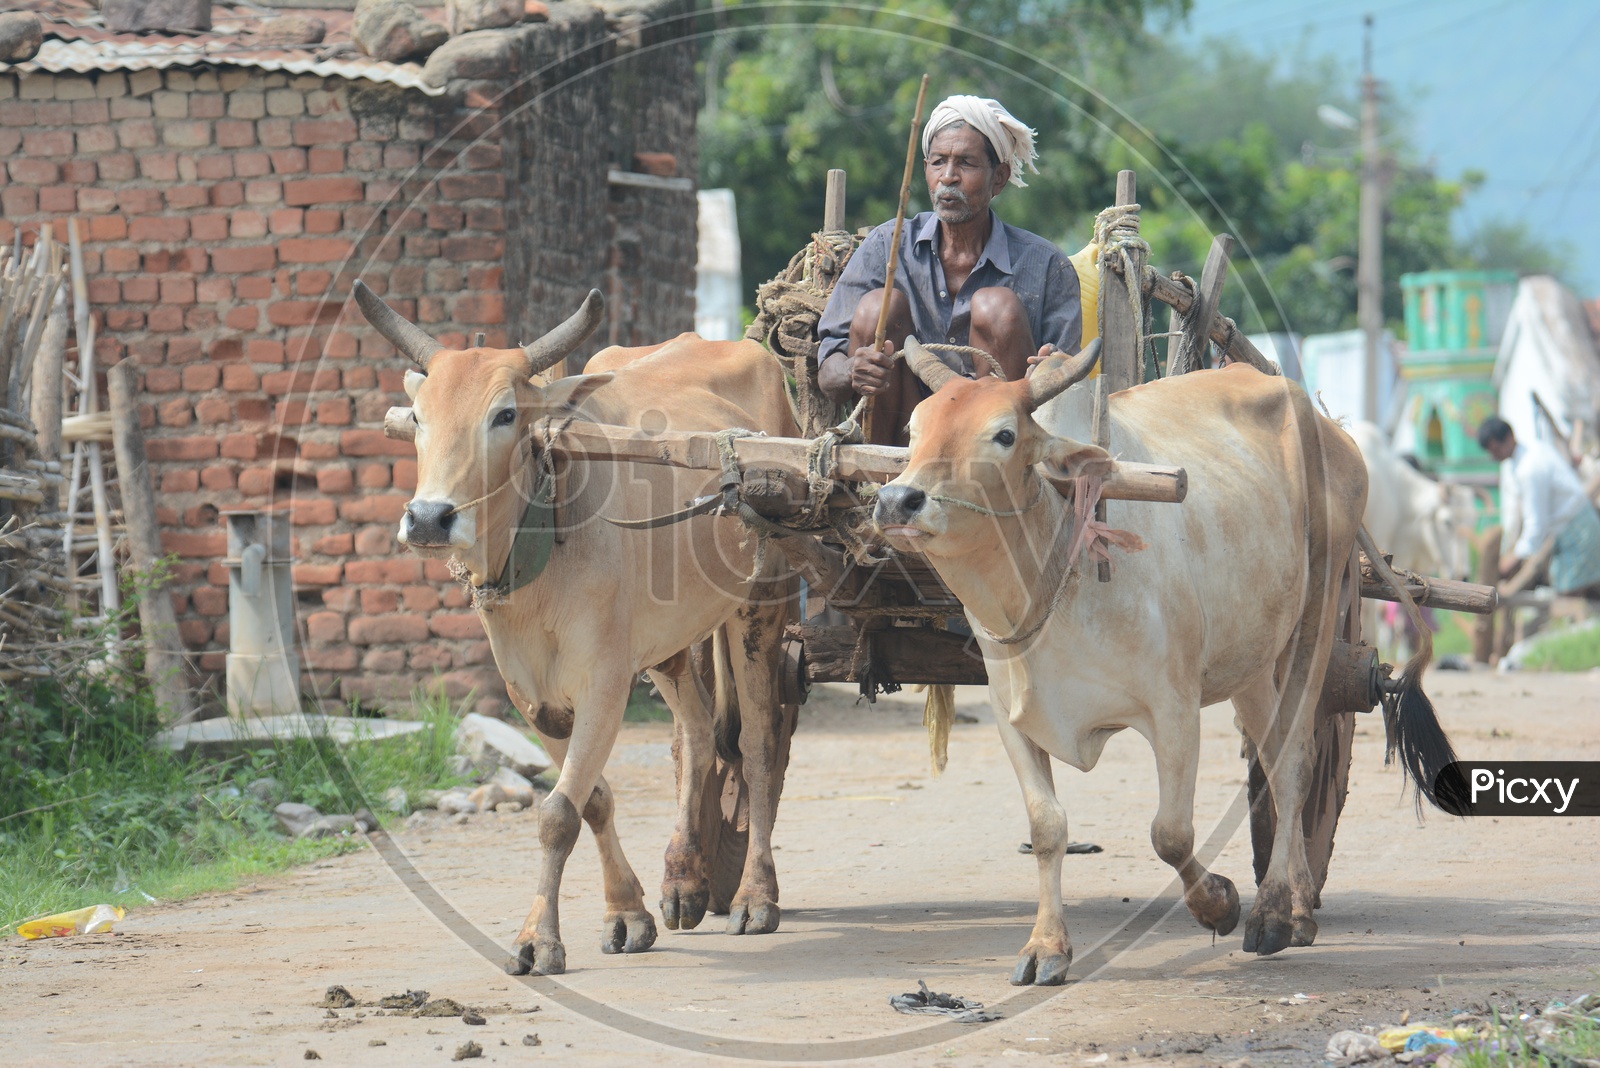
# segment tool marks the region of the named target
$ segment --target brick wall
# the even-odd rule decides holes
[[[571,312],[592,284],[652,293],[654,302],[640,328],[661,339],[692,325],[694,219],[679,212],[654,221],[662,248],[688,250],[680,291],[618,275],[607,241],[615,228],[603,173],[620,162],[604,116],[612,96],[609,75],[580,78],[572,90],[545,94],[543,109],[523,109],[527,92],[498,103],[505,79],[455,80],[443,98],[366,81],[224,68],[0,77],[0,241],[51,224],[63,240],[69,214],[80,219],[101,366],[130,358],[142,368],[144,422],[167,548],[181,559],[172,588],[184,640],[215,689],[228,641],[225,535],[218,510],[245,505],[286,509],[294,527],[295,585],[307,684],[335,698],[394,699],[438,678],[457,697],[476,686],[488,711],[504,709],[503,694],[481,626],[441,563],[402,552],[393,537],[417,475],[412,446],[382,436],[383,412],[406,401],[400,382],[407,364],[344,302],[357,276],[448,345],[463,345],[480,329],[491,346],[528,340]],[[521,60],[566,47],[580,66],[597,67],[616,54],[606,15],[573,3],[568,17],[518,30]],[[689,125],[670,132],[684,143],[649,146],[693,162],[692,91],[681,80],[681,57],[656,95],[690,94]],[[539,128],[554,108],[567,116],[567,130]]]

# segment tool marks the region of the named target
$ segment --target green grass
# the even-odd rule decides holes
[[[1600,626],[1580,625],[1558,629],[1551,629],[1539,635],[1531,645],[1522,665],[1529,670],[1568,672],[1587,671],[1600,665]]]
[[[1493,1040],[1481,1048],[1467,1048],[1453,1054],[1454,1068],[1568,1068],[1600,1060],[1600,1024],[1593,1017],[1559,1021],[1555,1034],[1536,1043],[1529,1040],[1521,1024],[1497,1017]]]
[[[652,685],[648,682],[636,683],[630,694],[624,717],[625,722],[671,722],[672,714],[659,694],[654,693]]]
[[[68,669],[29,689],[0,686],[0,928],[8,929],[27,917],[105,902],[130,906],[220,889],[303,862],[363,847],[359,837],[294,842],[277,833],[271,805],[287,799],[312,805],[325,813],[349,813],[366,806],[381,816],[383,792],[398,785],[410,793],[460,782],[450,771],[456,716],[444,698],[418,698],[416,711],[427,727],[400,738],[341,747],[325,738],[296,738],[218,760],[154,750],[144,743],[158,726],[147,688],[130,666],[97,673]],[[268,776],[280,785],[271,803],[256,802],[244,788]]]

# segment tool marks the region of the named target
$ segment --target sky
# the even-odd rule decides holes
[[[1267,0],[1194,0],[1192,13],[1178,35],[1191,40],[1222,36],[1266,53],[1331,55],[1347,62],[1353,78],[1359,75],[1364,14],[1374,15],[1373,66],[1387,93],[1404,102],[1413,116],[1412,137],[1418,152],[1434,161],[1439,176],[1452,179],[1473,168],[1487,173],[1487,182],[1466,200],[1460,220],[1466,230],[1493,218],[1516,220],[1571,244],[1575,253],[1573,283],[1584,297],[1600,296],[1600,2],[1593,0]]]

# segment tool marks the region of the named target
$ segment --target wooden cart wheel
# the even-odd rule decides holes
[[[1347,796],[1353,741],[1355,712],[1332,712],[1318,703],[1312,785],[1301,817],[1308,862],[1317,895],[1314,907],[1321,907],[1320,893],[1325,883],[1334,843],[1335,830]],[[1249,767],[1248,790],[1255,879],[1259,887],[1269,866],[1276,827],[1276,811],[1256,747],[1246,738],[1244,748]],[[1341,603],[1335,634],[1352,644],[1360,641],[1360,578],[1358,553],[1354,553],[1341,587]]]
[[[710,910],[713,914],[726,915],[739,888],[746,860],[749,837],[749,791],[743,776],[741,758],[729,761],[718,755],[709,771],[700,824],[702,854],[708,862],[710,886]],[[798,720],[798,705],[781,706],[776,773],[776,789],[780,799],[789,756],[792,738]]]

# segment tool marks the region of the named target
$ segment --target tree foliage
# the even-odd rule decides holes
[[[1327,128],[1315,117],[1319,104],[1357,113],[1355,73],[1331,60],[1262,55],[1224,41],[1180,47],[1162,32],[1187,15],[1191,0],[893,0],[879,5],[746,2],[726,2],[710,15],[716,29],[703,53],[707,100],[702,118],[702,184],[736,190],[747,283],[772,278],[820,221],[826,170],[840,166],[849,172],[848,226],[872,225],[892,217],[898,195],[906,135],[920,73],[930,72],[930,103],[957,91],[996,97],[1039,132],[1040,171],[1024,190],[1008,189],[994,205],[1002,217],[1074,251],[1090,238],[1094,215],[1112,201],[1118,169],[1138,171],[1144,230],[1157,266],[1198,275],[1213,233],[1230,232],[1239,240],[1223,309],[1248,329],[1313,333],[1354,327],[1360,160],[1355,133]],[[1479,266],[1561,272],[1571,253],[1531,239],[1520,226],[1494,220],[1462,240],[1452,227],[1464,197],[1483,177],[1441,180],[1411,147],[1404,107],[1386,100],[1383,139],[1388,166],[1384,264],[1386,318],[1403,320],[1399,277],[1410,271]],[[913,181],[911,211],[926,209],[920,172]]]

